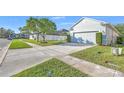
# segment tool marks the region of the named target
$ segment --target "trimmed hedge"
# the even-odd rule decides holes
[[[67,42],[71,42],[71,36],[69,35],[67,35]]]
[[[102,45],[102,33],[101,32],[97,32],[96,35],[96,42],[98,45]]]
[[[117,37],[117,44],[122,44],[124,41],[124,37]]]

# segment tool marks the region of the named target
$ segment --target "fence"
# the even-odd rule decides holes
[[[67,38],[67,36],[63,36],[51,35],[45,35],[45,38],[48,40],[66,40]],[[37,35],[30,35],[30,39],[35,39],[36,40],[37,39]],[[40,41],[41,40],[43,39],[41,34],[39,37]]]

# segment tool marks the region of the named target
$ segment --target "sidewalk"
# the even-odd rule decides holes
[[[103,66],[98,65],[87,61],[76,58],[68,55],[66,56],[58,56],[55,58],[59,59],[67,64],[68,64],[77,69],[81,71],[82,72],[89,74],[90,76],[99,77],[123,77],[124,75],[124,73],[117,71],[116,71],[112,69],[107,68]]]

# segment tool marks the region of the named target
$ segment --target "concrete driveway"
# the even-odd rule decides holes
[[[0,68],[0,76],[12,76],[12,75],[17,73],[23,70],[33,66],[37,64],[41,63],[45,60],[49,59],[56,56],[67,55],[73,52],[74,52],[84,49],[91,47],[92,47],[91,45],[83,46],[82,46],[67,44],[56,45],[43,47],[29,43],[27,43],[33,46],[33,48],[23,49],[19,49],[9,50],[7,55],[1,67]]]

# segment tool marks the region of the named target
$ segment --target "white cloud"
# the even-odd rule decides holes
[[[53,17],[51,18],[56,20],[59,19],[65,19],[65,16],[55,16],[57,17]]]
[[[75,23],[68,22],[65,22],[61,23],[61,25],[73,25]]]

